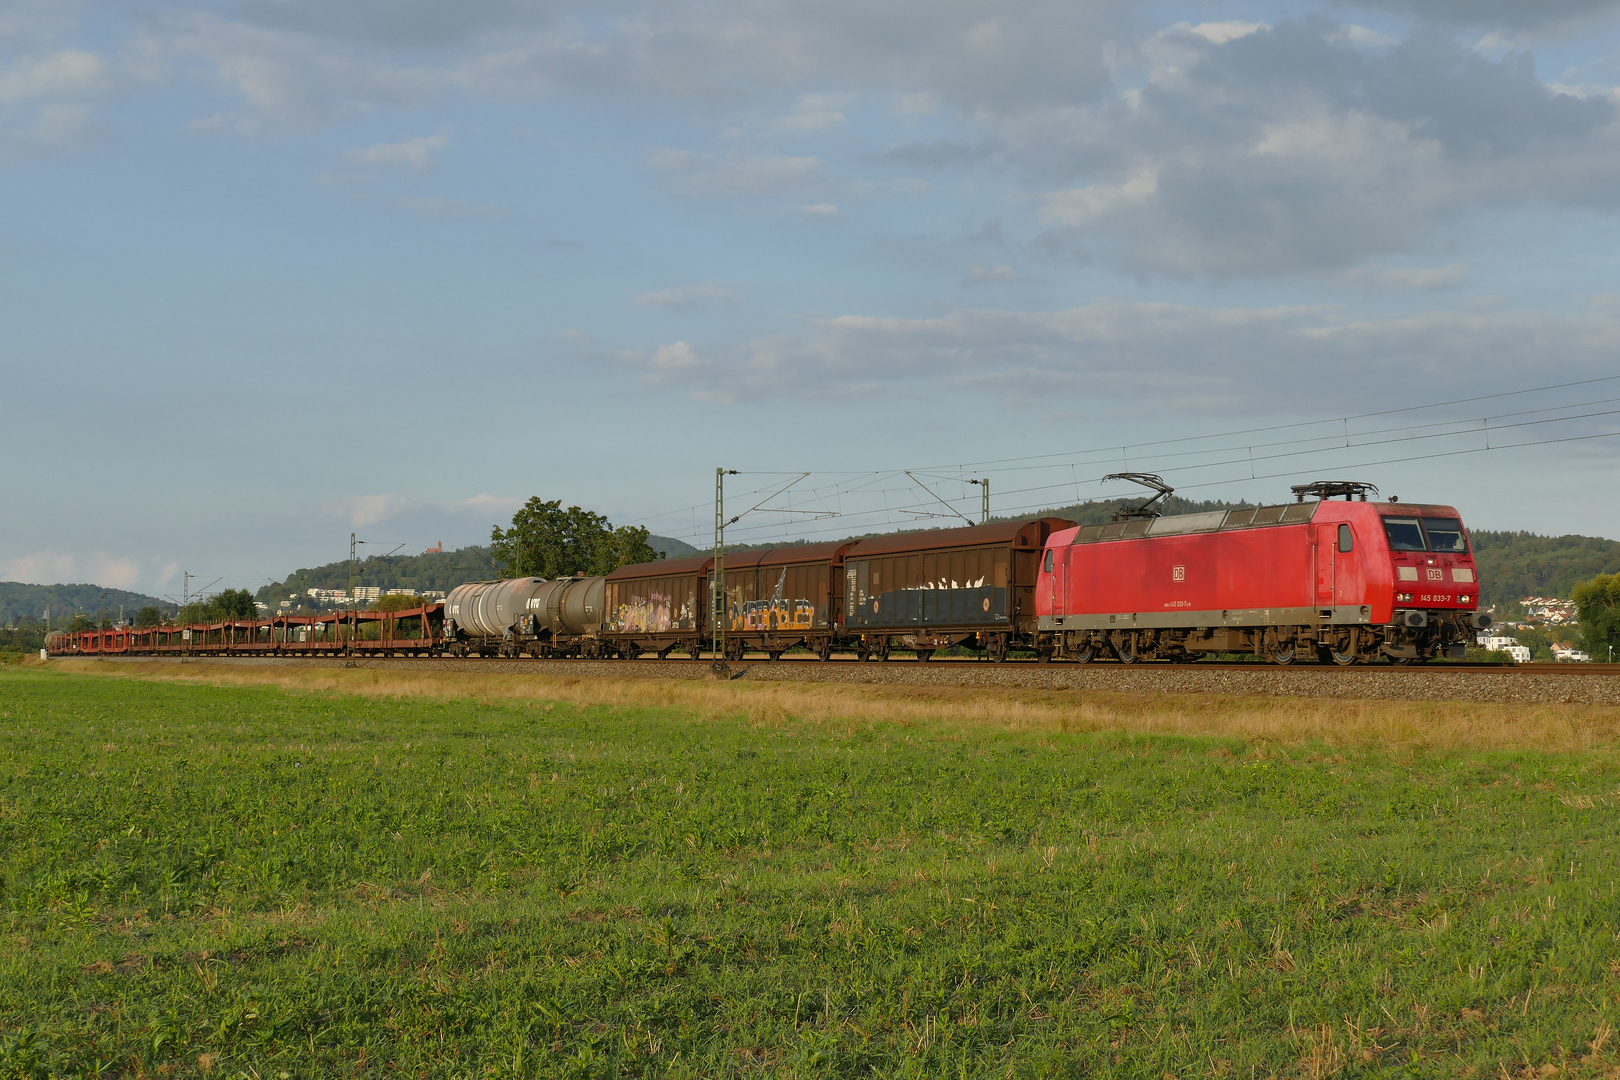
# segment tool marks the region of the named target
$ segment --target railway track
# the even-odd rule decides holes
[[[1620,706],[1620,665],[1474,665],[1453,663],[1421,665],[1281,666],[1252,662],[1039,664],[1033,661],[929,660],[892,659],[883,663],[786,657],[777,661],[740,661],[729,665],[729,679],[744,683],[791,681],[852,684],[1123,693],[1244,695],[1328,699],[1372,699]],[[641,659],[632,661],[374,657],[209,657],[184,660],[188,665],[281,666],[456,674],[503,674],[600,678],[653,678],[697,680],[713,678],[709,661]],[[181,662],[177,658],[107,657],[107,662]]]

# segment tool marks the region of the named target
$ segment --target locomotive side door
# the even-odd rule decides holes
[[[1327,609],[1335,606],[1336,590],[1336,563],[1337,525],[1313,525],[1313,542],[1315,586],[1314,590],[1315,606],[1319,609]]]

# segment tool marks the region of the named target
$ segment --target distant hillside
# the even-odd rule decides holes
[[[104,589],[94,584],[73,584],[39,585],[14,582],[0,582],[0,624],[10,625],[16,619],[42,619],[48,607],[54,626],[80,612],[94,619],[99,610],[105,618],[116,618],[121,604],[126,618],[132,618],[138,609],[145,606],[156,606],[166,611],[173,610],[174,605],[154,597],[119,589]]]
[[[473,545],[451,551],[368,558],[359,563],[354,582],[356,586],[380,587],[384,590],[399,588],[447,592],[465,582],[488,580],[496,576],[502,565],[492,559],[486,546]],[[345,560],[311,568],[299,569],[282,581],[258,589],[257,599],[273,607],[294,595],[305,596],[308,589],[345,590],[349,587],[349,563]],[[668,538],[649,536],[649,544],[668,558],[677,558],[697,551],[689,545]]]
[[[1520,600],[1528,596],[1542,596],[1568,599],[1574,586],[1598,574],[1620,572],[1620,541],[1575,535],[1551,537],[1524,532],[1475,531],[1471,533],[1480,577],[1482,601],[1492,605]]]

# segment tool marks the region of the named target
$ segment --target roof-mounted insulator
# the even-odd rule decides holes
[[[1370,483],[1351,481],[1315,481],[1304,485],[1294,485],[1290,488],[1296,497],[1296,502],[1303,502],[1307,496],[1323,500],[1341,496],[1349,502],[1353,497],[1365,502],[1368,493],[1378,494],[1377,486]]]

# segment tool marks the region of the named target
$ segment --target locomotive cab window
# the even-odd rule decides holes
[[[1411,551],[1419,552],[1426,551],[1427,547],[1421,526],[1416,518],[1404,518],[1384,517],[1383,522],[1391,550],[1396,552]]]
[[[1422,523],[1428,539],[1430,550],[1443,553],[1468,553],[1468,546],[1459,520],[1452,518],[1425,518]]]
[[[1044,572],[1049,573],[1053,572],[1054,554],[1052,550],[1048,549],[1045,554],[1043,568]]]
[[[1353,538],[1351,529],[1348,524],[1339,524],[1337,534],[1337,552],[1346,553],[1353,551]]]

